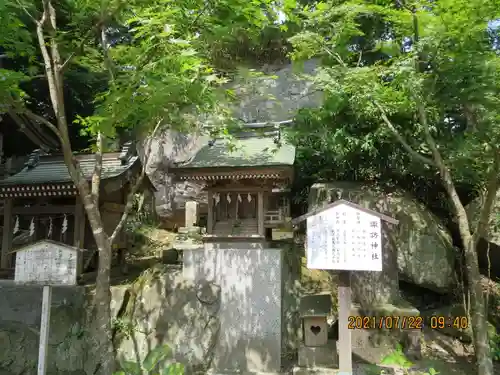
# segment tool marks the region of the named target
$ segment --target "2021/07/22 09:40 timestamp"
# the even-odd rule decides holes
[[[469,325],[469,319],[465,316],[432,316],[424,320],[424,318],[420,316],[385,316],[381,317],[369,316],[349,316],[348,321],[348,329],[408,329],[412,330],[417,329],[423,329],[426,324],[433,329],[455,328],[456,329],[467,329]]]
[[[433,329],[438,329],[451,328],[463,330],[469,328],[469,319],[465,316],[431,316],[428,321],[429,326]]]

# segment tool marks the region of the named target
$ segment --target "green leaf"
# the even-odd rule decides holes
[[[174,363],[165,368],[162,374],[163,375],[184,375],[185,371],[185,367],[183,364],[179,363]]]
[[[143,364],[143,368],[148,371],[149,371],[153,370],[155,366],[159,364],[159,362],[165,359],[171,354],[171,350],[169,346],[167,345],[162,345],[150,351],[144,360]]]
[[[140,365],[134,362],[128,361],[123,361],[119,364],[122,370],[122,372],[124,372],[128,375],[141,375],[142,373]]]

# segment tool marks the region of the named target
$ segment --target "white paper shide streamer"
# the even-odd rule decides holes
[[[29,230],[30,236],[33,236],[35,232],[35,228],[34,217],[31,220]]]
[[[16,219],[13,230],[13,234],[16,234],[19,230],[19,216],[16,216]]]
[[[214,198],[216,206],[220,201],[220,195],[221,194],[218,193],[214,194]]]
[[[61,232],[62,234],[66,233],[66,232],[68,228],[67,216],[65,215],[64,214],[64,218],[63,220]]]
[[[240,194],[238,194],[237,197],[238,202],[242,202],[242,198]]]
[[[250,202],[252,201],[252,197],[250,193],[247,195],[247,199],[249,203]]]
[[[53,230],[53,224],[52,217],[49,217],[49,227],[47,235],[47,238],[51,238]]]
[[[228,203],[231,203],[232,199],[231,201],[231,197],[229,193],[228,193],[226,197]]]

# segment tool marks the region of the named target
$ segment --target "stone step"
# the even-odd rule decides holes
[[[201,232],[201,228],[196,226],[192,226],[194,227],[182,227],[178,228],[178,234],[184,234],[188,235],[193,234],[200,234]]]

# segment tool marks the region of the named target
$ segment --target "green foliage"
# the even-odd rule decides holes
[[[435,169],[410,156],[395,136],[396,130],[419,155],[432,158],[416,105],[422,105],[429,122],[429,129],[458,186],[473,190],[482,188],[500,135],[499,118],[499,88],[500,58],[492,41],[498,33],[498,28],[491,28],[489,21],[499,19],[499,1],[441,1],[430,6],[427,2],[413,1],[405,6],[393,2],[364,0],[328,3],[320,1],[306,4],[297,11],[301,30],[289,39],[293,47],[291,57],[298,62],[315,56],[321,63],[314,76],[307,77],[324,96],[324,105],[318,110],[303,110],[298,117],[297,126],[289,135],[297,147],[297,162],[300,176],[312,176],[309,180],[334,179],[385,183],[399,186],[411,191],[428,203],[434,201],[438,210],[445,210],[442,187]],[[382,114],[387,115],[395,129],[387,126]]]
[[[496,328],[492,325],[490,325],[488,334],[490,343],[490,349],[493,360],[498,361],[500,361],[500,334],[498,334]]]
[[[171,355],[171,348],[167,345],[162,345],[150,351],[142,363],[136,363],[128,361],[122,361],[120,364],[121,371],[116,372],[114,375],[141,375],[145,374],[150,375],[184,375],[184,365],[177,363],[172,363],[167,366],[160,373],[156,370],[159,365],[168,359]]]
[[[87,70],[107,83],[88,101],[93,103],[94,113],[81,113],[74,118],[73,127],[80,128],[82,135],[93,137],[99,132],[112,139],[123,133],[143,137],[160,123],[167,127],[182,130],[197,128],[210,117],[215,125],[223,127],[232,119],[227,102],[230,98],[222,87],[231,72],[221,70],[230,60],[232,70],[244,57],[243,49],[254,55],[263,55],[260,42],[266,39],[270,42],[281,38],[278,22],[278,9],[290,10],[295,5],[293,0],[278,3],[268,0],[253,1],[229,0],[213,3],[196,0],[180,3],[169,0],[138,0],[130,1],[116,0],[105,2],[90,0],[67,0],[57,3],[58,27],[54,34],[46,24],[44,30],[47,43],[53,40],[57,42],[68,75],[77,70]],[[42,9],[31,2],[2,0],[0,4],[0,46],[11,56],[29,56],[32,62],[17,72],[15,68],[1,74],[7,78],[0,83],[0,100],[7,104],[0,108],[3,112],[15,107],[19,113],[28,99],[20,84],[33,76],[24,70],[33,68],[39,72],[45,71],[35,31],[35,21],[40,19]]]
[[[111,323],[112,327],[112,331],[119,332],[128,338],[132,337],[136,329],[136,324],[132,321],[128,319],[120,318],[113,318]]]
[[[413,366],[413,363],[407,359],[407,358],[403,352],[402,346],[398,344],[398,347],[391,353],[390,353],[386,356],[385,356],[381,362],[382,365],[386,365],[397,366],[407,370]]]

